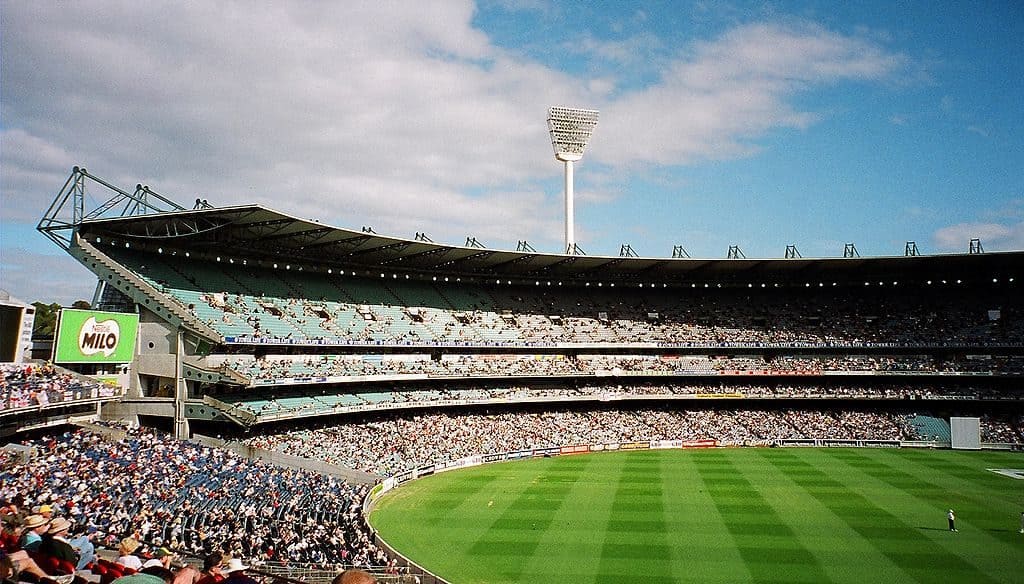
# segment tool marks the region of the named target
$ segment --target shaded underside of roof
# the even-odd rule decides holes
[[[1024,252],[1007,252],[918,256],[768,259],[708,259],[589,256],[534,253],[464,247],[390,237],[372,233],[337,228],[314,221],[300,219],[257,205],[251,205],[85,221],[78,225],[79,235],[95,241],[147,250],[167,249],[184,250],[198,258],[218,256],[262,262],[285,261],[318,269],[345,269],[372,272],[433,274],[438,276],[571,282],[594,281],[642,283],[715,282],[802,282],[813,283],[867,279],[946,278],[1018,278],[1024,275]]]

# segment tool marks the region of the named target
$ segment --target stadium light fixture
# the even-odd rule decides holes
[[[599,111],[556,106],[549,108],[548,125],[556,160],[563,162],[565,170],[564,188],[565,192],[565,246],[567,254],[576,255],[577,249],[574,234],[574,181],[573,166],[574,162],[581,160],[586,147],[599,118]]]

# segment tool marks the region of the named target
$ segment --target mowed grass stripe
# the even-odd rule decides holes
[[[435,527],[443,524],[452,513],[458,513],[459,507],[463,505],[470,504],[482,493],[491,493],[494,489],[494,483],[499,475],[491,473],[482,473],[457,478],[448,486],[431,491],[424,501],[423,506],[433,512],[433,516],[427,519],[428,524]]]
[[[914,451],[897,454],[887,451],[867,451],[859,452],[854,451],[844,454],[843,463],[863,469],[868,474],[917,498],[941,508],[943,512],[938,523],[944,525],[946,507],[957,507],[967,513],[960,513],[965,526],[983,523],[988,518],[994,519],[996,526],[1004,528],[1016,524],[1021,506],[1024,502],[1024,483],[1008,482],[1015,480],[990,472],[986,468],[1024,467],[1024,457],[1017,453],[1004,453],[1005,460],[978,459],[973,467],[963,464],[963,452]],[[950,464],[945,466],[937,456],[949,455]],[[1006,489],[1007,485],[1020,485],[1022,489]]]
[[[595,583],[620,582],[626,580],[655,583],[674,582],[672,549],[668,542],[662,489],[665,482],[662,473],[662,458],[655,453],[645,452],[626,457],[622,457],[608,521],[605,527],[605,540],[601,551]],[[637,565],[643,565],[643,570],[638,573]],[[618,529],[611,526],[616,522]]]
[[[900,471],[911,481],[931,483],[937,475],[951,478],[946,483],[960,482],[963,486],[964,496],[975,499],[986,507],[990,506],[992,499],[1000,499],[1012,506],[1018,506],[1024,502],[1019,494],[1012,494],[1003,489],[1007,477],[990,472],[987,468],[1024,468],[1024,458],[1018,453],[1003,452],[979,453],[919,450],[907,452],[904,456],[885,455],[880,453],[874,455],[889,468]],[[853,460],[864,460],[865,455],[852,452]],[[926,491],[921,487],[911,488],[917,495]]]
[[[532,557],[524,559],[524,568],[520,573],[517,581],[547,581],[552,574],[564,574],[567,582],[592,582],[596,576],[596,560],[603,546],[605,524],[610,513],[611,501],[608,496],[609,484],[608,474],[613,472],[618,462],[605,457],[585,456],[572,456],[552,460],[547,476],[552,476],[551,470],[561,471],[563,463],[567,462],[576,476],[560,507],[552,512],[552,520],[540,539]]]
[[[995,507],[988,515],[977,515],[967,506],[960,516],[964,526],[957,535],[944,532],[944,511],[928,498],[972,488],[966,477],[973,463],[982,468],[1024,468],[1020,454],[859,449],[851,454],[829,449],[723,449],[706,452],[677,450],[609,453],[495,464],[437,475],[409,484],[386,496],[370,520],[391,544],[454,583],[532,581],[585,582],[632,581],[650,571],[649,582],[909,582],[1019,582],[1024,558],[1024,536],[1016,533],[1021,508],[1008,502],[1024,494],[1024,482],[1004,477],[1002,482],[979,478],[977,498],[990,497]],[[664,528],[661,540],[618,546],[613,562],[603,558],[611,533],[641,533]],[[562,494],[562,504],[551,509],[541,531],[533,519],[546,511],[534,503],[513,504],[525,495],[530,502]],[[665,566],[650,569],[644,557],[653,551],[658,558],[670,558]],[[938,472],[945,456],[962,476]],[[651,496],[653,469],[661,476],[659,497]],[[482,540],[496,544],[475,554],[470,550]],[[493,475],[461,484],[458,476]],[[435,526],[425,524],[441,516],[447,520]],[[466,501],[457,503],[460,491],[465,491]],[[430,507],[431,496],[442,509]]]
[[[894,509],[898,509],[909,522],[950,553],[961,557],[998,581],[1020,581],[1020,565],[1024,565],[1024,539],[1017,532],[1020,509],[1024,508],[1024,483],[984,470],[995,462],[995,467],[1021,465],[1024,461],[1019,453],[936,451],[847,450],[842,456],[845,463],[860,465],[869,476],[891,487],[902,486],[907,488],[882,488]],[[959,534],[950,534],[946,529],[946,510],[951,507],[956,509]],[[956,472],[945,472],[945,465],[938,464],[945,458]],[[965,462],[975,460],[973,468]],[[1016,565],[1005,560],[1015,558]],[[865,467],[865,461],[874,459],[870,464]],[[881,470],[876,462],[885,466]]]
[[[706,489],[697,468],[696,456],[664,456],[662,471],[666,479],[666,488],[664,492],[665,517],[670,530],[669,537],[675,562],[675,574],[680,582],[692,582],[728,584],[751,581],[751,576],[729,529],[717,509],[714,498]],[[707,469],[716,469],[721,466],[717,464],[703,467]]]
[[[873,501],[847,488],[845,483],[857,482],[836,469],[830,475],[803,460],[795,453],[780,451],[769,454],[760,453],[766,462],[783,472],[788,478],[845,524],[847,532],[851,530],[862,537],[835,536],[844,526],[829,522],[824,525],[831,534],[825,538],[838,540],[841,546],[824,545],[819,553],[828,556],[827,565],[834,578],[846,580],[863,573],[863,565],[872,565],[872,578],[878,581],[915,581],[923,583],[941,581],[945,574],[951,581],[986,582],[991,581],[973,566],[954,555],[950,555],[918,529],[911,526]],[[941,562],[923,562],[915,558],[933,558],[942,555]],[[871,560],[867,554],[879,556]],[[802,469],[794,474],[793,469]]]
[[[735,546],[744,562],[753,582],[825,582],[829,581],[814,555],[800,543],[794,531],[757,489],[743,475],[732,462],[730,455],[720,455],[718,450],[695,455],[696,468],[713,503],[731,535]]]
[[[960,453],[950,453],[951,466],[958,470],[950,474],[927,452],[909,452],[896,455],[887,450],[847,450],[841,457],[843,463],[852,466],[865,474],[894,488],[884,490],[894,509],[914,509],[905,515],[918,531],[936,543],[938,552],[942,551],[954,557],[963,557],[978,571],[998,580],[1019,577],[1019,569],[1006,570],[1002,562],[992,560],[998,557],[1020,555],[1023,543],[1020,534],[1015,531],[1021,507],[1005,502],[1013,496],[1002,495],[1013,490],[999,491],[998,485],[1011,486],[1013,480],[977,467],[972,470],[954,461]],[[951,534],[946,529],[946,511],[951,507],[956,510],[959,533]]]
[[[469,547],[467,559],[477,556],[488,556],[490,565],[500,575],[502,580],[512,582],[521,580],[524,571],[538,552],[542,539],[554,522],[556,512],[566,501],[574,483],[586,472],[586,460],[580,465],[560,465],[557,472],[549,472],[556,461],[547,459],[542,462],[530,481],[492,522],[490,530],[484,533]]]
[[[537,521],[547,522],[548,510],[540,508],[529,511],[521,509],[532,505],[522,501],[535,501],[544,496],[545,486],[538,486],[536,479],[544,474],[544,469],[533,468],[528,464],[509,462],[473,469],[491,477],[479,480],[477,473],[448,472],[422,479],[406,485],[396,491],[397,502],[423,497],[429,500],[437,490],[443,493],[445,498],[464,492],[464,502],[453,509],[425,509],[423,504],[417,503],[404,514],[418,516],[416,529],[402,529],[402,517],[381,514],[379,529],[386,533],[394,533],[395,540],[389,542],[432,572],[461,574],[470,581],[495,581],[493,574],[504,574],[502,581],[516,582],[525,558],[534,553],[539,535],[535,532]],[[438,555],[436,534],[442,534],[445,542],[444,553]],[[521,523],[521,529],[507,529],[517,521]],[[567,473],[561,472],[559,480],[564,482]],[[482,483],[488,484],[490,489],[480,489]]]

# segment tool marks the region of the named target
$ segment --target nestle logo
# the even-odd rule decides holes
[[[91,355],[101,352],[108,358],[113,354],[119,342],[120,332],[118,323],[114,320],[96,321],[95,317],[90,317],[81,327],[78,338],[80,351],[85,355]]]

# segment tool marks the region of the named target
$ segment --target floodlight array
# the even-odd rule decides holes
[[[581,159],[588,142],[598,121],[599,115],[598,110],[590,110],[555,106],[549,109],[548,126],[556,159],[563,161],[575,161]]]

